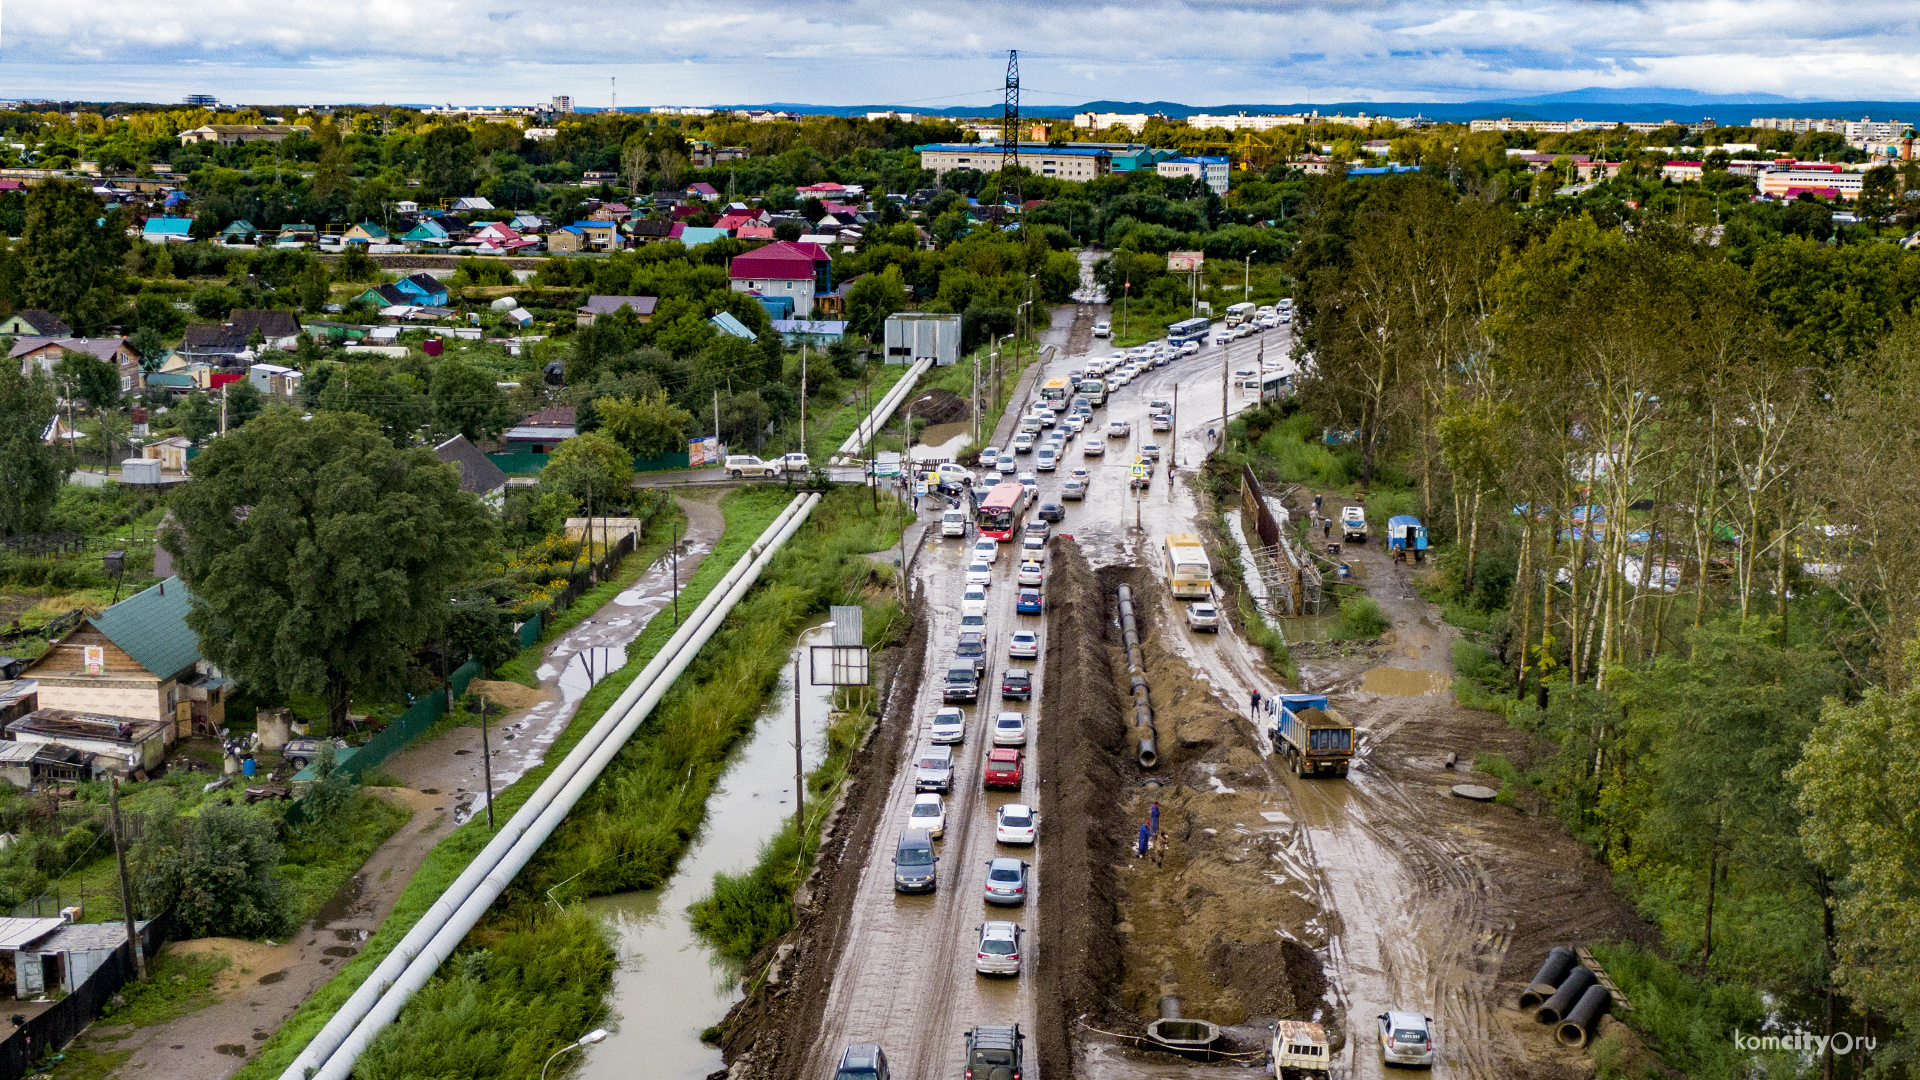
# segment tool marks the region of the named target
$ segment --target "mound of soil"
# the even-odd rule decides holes
[[[1038,966],[1036,1049],[1044,1076],[1072,1076],[1071,1023],[1078,1016],[1106,1017],[1121,979],[1122,940],[1118,928],[1116,864],[1125,857],[1125,824],[1115,794],[1140,780],[1129,747],[1129,727],[1123,716],[1123,682],[1112,667],[1111,654],[1119,632],[1108,622],[1109,592],[1095,577],[1077,543],[1062,537],[1051,540],[1048,583],[1048,640],[1037,748],[1040,813],[1055,825],[1041,832],[1039,916],[1054,944],[1053,961]]]
[[[1326,982],[1320,960],[1301,944],[1290,941],[1243,942],[1220,940],[1206,951],[1206,971],[1212,982],[1237,992],[1252,1017],[1295,1018],[1311,1014],[1325,993]]]
[[[927,390],[913,399],[906,407],[912,418],[925,420],[929,425],[949,424],[970,418],[970,409],[966,399],[943,388],[934,387]]]

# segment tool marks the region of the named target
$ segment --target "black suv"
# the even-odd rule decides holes
[[[1002,699],[1030,700],[1032,695],[1031,673],[1026,668],[1016,667],[1008,667],[1003,674],[1001,693]]]
[[[845,1049],[834,1080],[889,1080],[889,1071],[886,1056],[878,1044],[852,1044]]]
[[[979,1025],[964,1034],[966,1054],[966,1080],[1022,1080],[1022,1046],[1024,1038],[1017,1024],[1009,1025]]]
[[[1065,515],[1065,509],[1063,505],[1057,502],[1042,503],[1038,509],[1037,516],[1043,521],[1054,523],[1063,522]]]

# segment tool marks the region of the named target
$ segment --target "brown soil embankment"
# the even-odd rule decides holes
[[[1045,823],[1040,836],[1039,920],[1050,957],[1037,967],[1036,1045],[1042,1076],[1073,1076],[1072,1025],[1081,1016],[1098,1022],[1108,1016],[1122,976],[1116,867],[1125,857],[1124,822],[1116,795],[1140,780],[1131,753],[1124,700],[1124,664],[1116,674],[1111,659],[1119,634],[1109,617],[1109,591],[1090,569],[1078,545],[1068,538],[1055,538],[1048,576],[1049,605],[1043,699],[1036,740],[1039,810]]]

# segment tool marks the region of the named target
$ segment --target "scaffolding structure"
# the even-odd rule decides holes
[[[1320,614],[1324,604],[1324,585],[1319,571],[1308,553],[1295,547],[1285,532],[1286,510],[1282,506],[1276,512],[1251,469],[1243,464],[1241,502],[1243,512],[1249,515],[1260,543],[1253,547],[1254,563],[1263,584],[1269,616],[1286,618]]]

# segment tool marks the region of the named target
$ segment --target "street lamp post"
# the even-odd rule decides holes
[[[605,1029],[594,1029],[581,1037],[574,1042],[554,1052],[543,1065],[541,1080],[546,1080],[547,1070],[553,1060],[565,1052],[601,1042],[607,1037],[608,1033]]]
[[[1257,248],[1247,254],[1243,268],[1243,300],[1250,300],[1250,262],[1252,254],[1257,254]]]

